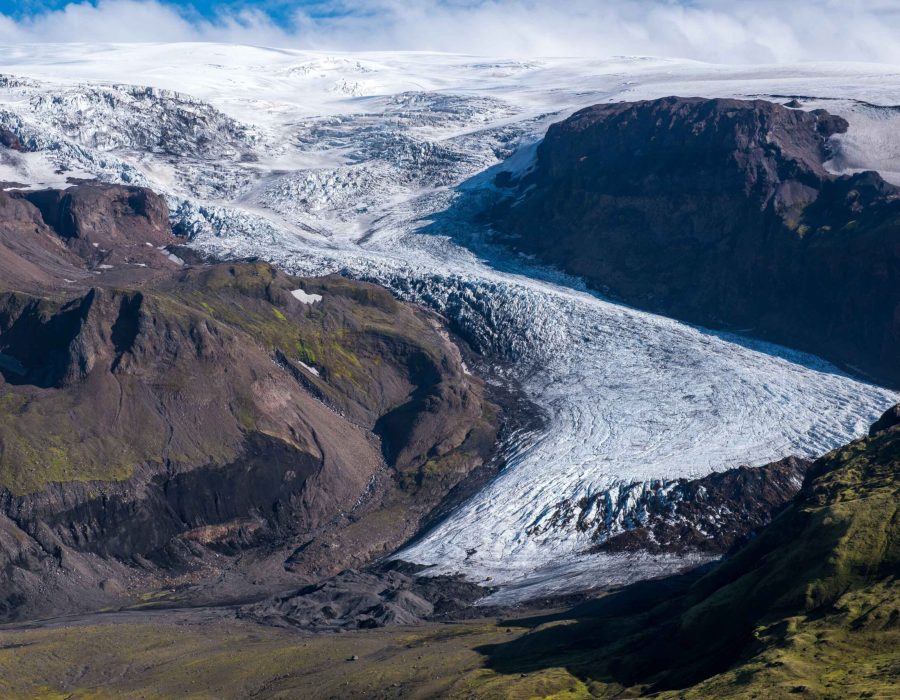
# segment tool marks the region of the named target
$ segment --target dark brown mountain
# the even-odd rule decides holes
[[[17,618],[132,602],[166,588],[193,601],[253,597],[371,560],[409,538],[426,515],[492,449],[498,418],[481,382],[464,371],[460,354],[436,317],[396,301],[385,289],[340,278],[297,279],[260,262],[185,265],[177,258],[164,200],[143,189],[82,183],[63,192],[0,193],[0,401],[0,617]]]
[[[668,97],[656,101],[594,105],[551,127],[538,149],[535,167],[517,182],[502,174],[497,183],[514,191],[490,216],[501,241],[583,278],[594,287],[628,303],[685,320],[748,333],[810,351],[894,385],[900,383],[900,190],[872,171],[837,177],[825,169],[831,136],[847,131],[847,122],[822,110],[808,112],[762,101]]]
[[[172,270],[178,267],[164,247],[178,244],[169,227],[167,206],[161,197],[144,188],[85,183],[64,190],[22,191],[0,191],[0,283],[3,289],[42,294],[50,290],[68,290],[94,285],[131,284],[156,275],[159,270]]]

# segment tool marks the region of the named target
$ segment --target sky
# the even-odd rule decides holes
[[[721,63],[780,63],[829,60],[864,61],[900,64],[900,0],[0,0],[0,43],[61,42],[221,41],[280,47],[328,50],[431,50],[494,56],[581,56],[646,55],[685,58]]]
[[[214,19],[219,16],[238,13],[248,10],[254,10],[269,17],[275,23],[284,25],[290,23],[294,14],[300,8],[315,14],[317,5],[326,5],[317,0],[163,0],[158,4],[179,10],[186,18],[196,18]],[[0,0],[0,12],[16,19],[26,18],[62,9],[70,5],[94,5],[103,4],[96,1],[88,2],[84,0]],[[323,12],[328,12],[327,7],[322,7]]]

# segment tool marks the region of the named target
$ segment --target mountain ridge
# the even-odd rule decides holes
[[[820,109],[809,112],[766,101],[669,97],[655,100],[595,105],[551,126],[538,148],[535,167],[516,181],[506,174],[497,182],[511,194],[487,216],[498,230],[497,240],[584,279],[592,286],[630,304],[687,321],[749,332],[759,337],[818,354],[893,385],[898,385],[896,349],[900,343],[900,301],[896,293],[900,260],[900,190],[873,171],[837,176],[824,167],[831,154],[829,139],[848,130],[847,121]]]
[[[403,541],[456,484],[489,457],[501,417],[436,317],[402,303],[377,286],[336,277],[299,279],[260,262],[186,264],[171,251],[179,249],[162,198],[142,189],[84,182],[62,192],[2,193],[15,215],[4,222],[2,234],[32,266],[18,279],[3,281],[0,291],[0,446],[0,509],[4,532],[2,592],[4,618],[68,612],[128,601],[173,582],[200,598],[250,596],[373,558]],[[236,581],[215,587],[216,570],[229,571]],[[393,521],[381,512],[392,508],[406,514]],[[21,248],[23,239],[47,244]]]

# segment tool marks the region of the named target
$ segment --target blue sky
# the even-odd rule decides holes
[[[577,56],[646,55],[675,57],[722,63],[775,63],[827,60],[889,62],[900,66],[900,0],[622,0],[0,0],[0,43],[49,42],[214,41],[324,50],[429,50],[496,56]]]
[[[326,13],[333,12],[335,8],[329,8],[327,3],[316,0],[163,0],[162,3],[177,8],[188,17],[198,15],[208,19],[212,19],[223,13],[234,12],[250,8],[266,13],[278,22],[288,22],[297,8],[304,8],[311,13]],[[19,19],[50,11],[62,9],[67,5],[86,1],[96,5],[95,0],[0,0],[0,13]]]

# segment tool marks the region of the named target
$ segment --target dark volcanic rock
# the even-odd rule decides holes
[[[161,264],[164,258],[156,250],[175,243],[169,222],[169,210],[162,197],[146,188],[91,183],[77,185],[64,190],[27,191],[15,193],[37,207],[44,222],[79,256],[93,263],[115,264],[143,262]]]
[[[885,412],[870,428],[869,433],[869,437],[873,437],[894,427],[900,424],[900,403]]]
[[[84,268],[84,261],[66,247],[56,234],[44,223],[39,210],[30,203],[12,193],[0,190],[0,280],[4,289],[28,291],[38,291],[65,285],[65,279],[79,280],[91,274]]]
[[[64,190],[18,191],[0,191],[0,289],[42,294],[54,290],[66,290],[93,285],[134,286],[162,272],[170,272],[180,266],[168,253],[178,242],[169,228],[168,209],[163,199],[147,189],[91,183],[82,183]]]
[[[5,128],[0,128],[0,145],[11,150],[22,152],[24,152],[25,148],[21,141],[15,133]]]
[[[780,509],[790,502],[800,489],[805,473],[811,462],[794,457],[759,467],[740,467],[693,480],[683,479],[647,490],[637,498],[634,517],[629,520],[624,531],[611,536],[596,547],[594,551],[647,551],[657,553],[676,553],[699,552],[707,554],[724,554],[746,542],[754,533],[770,522]],[[602,538],[607,534],[599,530],[594,537]]]
[[[388,565],[365,571],[348,570],[326,580],[245,608],[240,612],[241,616],[277,626],[294,626],[317,631],[330,631],[416,624],[431,620],[446,620],[470,607],[473,603],[491,593],[493,589],[467,582],[460,576],[417,576],[413,568],[393,561]]]
[[[588,283],[629,303],[694,322],[745,331],[830,358],[897,385],[900,381],[900,190],[870,171],[840,177],[829,174],[823,164],[830,157],[829,138],[848,129],[846,121],[821,110],[806,112],[763,101],[671,97],[653,101],[596,105],[552,126],[538,149],[535,168],[513,185],[514,193],[490,214],[500,240],[585,279]]]

